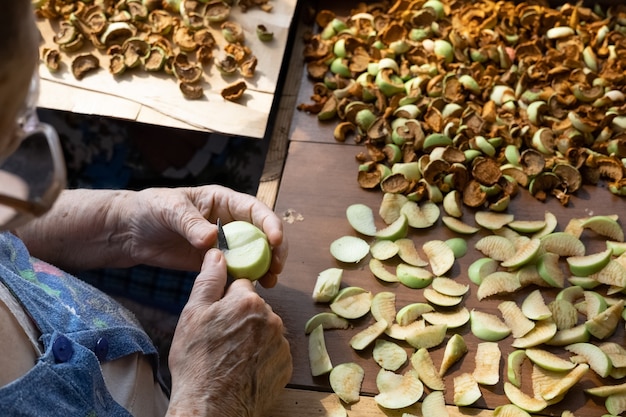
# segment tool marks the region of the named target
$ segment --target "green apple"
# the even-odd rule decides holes
[[[223,228],[228,245],[228,250],[223,251],[226,259],[229,274],[235,278],[246,278],[253,281],[262,277],[269,269],[271,262],[271,250],[266,235],[258,228],[252,224],[244,221],[234,221],[224,225]]]

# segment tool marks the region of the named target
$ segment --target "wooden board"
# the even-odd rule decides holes
[[[311,296],[318,273],[327,268],[336,267],[344,268],[343,286],[360,286],[373,292],[392,291],[397,295],[397,309],[411,302],[425,301],[421,290],[411,290],[399,284],[389,284],[376,280],[368,270],[366,259],[355,265],[339,264],[329,253],[330,242],[344,235],[355,235],[345,217],[345,210],[351,203],[365,203],[377,211],[382,197],[381,192],[361,190],[356,182],[357,166],[353,156],[361,149],[356,145],[291,141],[276,206],[277,214],[286,216],[285,229],[289,244],[289,260],[276,288],[259,291],[283,318],[288,330],[294,361],[294,373],[290,386],[318,390],[329,390],[327,376],[312,377],[309,369],[307,343],[304,328],[306,321],[316,313],[329,310],[327,305],[313,303]],[[554,199],[541,204],[524,191],[514,199],[509,209],[521,220],[542,219],[547,209],[559,218],[558,229],[563,230],[569,219],[598,214],[624,214],[625,200],[612,196],[605,188],[595,187],[582,189],[567,208],[561,207]],[[373,361],[371,347],[361,352],[354,351],[348,344],[352,336],[372,323],[373,319],[369,315],[353,322],[354,327],[349,330],[334,330],[326,332],[326,342],[333,364],[355,361],[367,370],[362,392],[367,395],[376,395],[375,377],[380,367]],[[602,381],[589,371],[582,383],[568,393],[562,402],[545,410],[546,413],[557,413],[566,408],[574,411],[576,416],[597,416],[605,413],[603,401],[584,395],[581,389],[611,381]],[[454,331],[462,335],[470,349],[462,361],[450,370],[446,377],[446,400],[451,405],[453,391],[452,378],[460,373],[473,371],[476,346],[480,341],[473,336],[467,325]],[[472,248],[478,238],[487,233],[480,233],[467,238],[469,252],[457,261],[448,277],[470,284],[466,273],[468,265],[481,255]],[[481,387],[483,397],[474,405],[479,408],[493,409],[497,406],[508,402],[500,383],[493,387]],[[476,297],[476,286],[472,284],[464,302],[466,307],[497,314],[497,304],[510,297],[495,297],[479,302]],[[424,231],[412,230],[410,236],[419,248],[427,240],[457,237],[439,222],[435,227]],[[512,350],[511,344],[512,338],[508,337],[499,343],[503,356],[500,366],[501,383],[506,375],[505,359]],[[583,236],[589,253],[602,249],[605,241],[587,232]],[[611,340],[625,345],[624,325],[622,321]],[[436,366],[441,362],[443,350],[443,345],[430,350]],[[520,302],[534,286],[515,294],[514,299]],[[530,376],[526,373],[523,379],[525,393],[530,393]],[[557,290],[546,290],[544,296],[548,302],[556,295]],[[467,210],[463,220],[473,224],[473,213]]]

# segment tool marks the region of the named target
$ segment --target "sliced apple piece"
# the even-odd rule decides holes
[[[413,322],[419,318],[425,313],[434,311],[434,307],[432,305],[425,303],[418,303],[409,304],[403,307],[397,312],[396,317],[396,321],[400,326],[405,326]]]
[[[422,403],[421,412],[423,416],[450,417],[448,410],[446,406],[445,400],[443,392],[439,391],[432,391],[423,399]]]
[[[497,342],[482,342],[478,343],[475,358],[475,368],[473,372],[473,376],[477,383],[484,385],[496,385],[499,381],[499,372],[501,357],[501,352]]]
[[[465,325],[470,319],[470,315],[469,310],[463,306],[449,311],[433,312],[429,312],[422,315],[427,322],[431,324],[446,324],[449,329],[453,329],[461,327]]]
[[[503,404],[505,405],[498,406],[494,409],[493,414],[494,417],[532,417],[528,412],[520,408],[514,404]]]
[[[426,386],[432,390],[444,391],[445,387],[443,379],[436,368],[428,351],[426,348],[419,348],[411,357],[411,364],[416,371],[420,379]]]
[[[343,236],[331,242],[330,249],[331,255],[338,261],[346,263],[357,263],[367,256],[370,250],[370,245],[363,239],[353,236]]]
[[[513,293],[521,287],[517,275],[513,273],[505,271],[497,271],[485,277],[479,286],[476,295],[479,301],[493,295],[500,294]]]
[[[334,313],[330,312],[322,312],[315,315],[308,320],[305,325],[305,334],[308,334],[320,324],[325,330],[336,329],[346,329],[350,327],[349,321],[342,317],[340,317]]]
[[[409,337],[416,337],[426,326],[425,320],[421,319],[404,326],[394,323],[385,330],[385,334],[386,334],[393,339],[398,340],[405,340]]]
[[[331,360],[326,347],[323,328],[321,324],[314,328],[309,335],[308,348],[308,353],[311,372],[312,376],[317,376],[325,374],[331,371],[333,367]]]
[[[558,254],[550,252],[546,252],[539,256],[537,263],[537,271],[543,280],[552,287],[559,288],[563,288],[565,283],[565,275],[562,269],[561,269],[559,261],[560,257]]]
[[[409,288],[418,289],[428,286],[434,278],[432,272],[424,268],[410,265],[403,263],[399,263],[396,267],[396,276],[401,283]]]
[[[403,238],[397,240],[394,242],[398,248],[398,255],[402,261],[410,265],[419,267],[423,267],[428,265],[428,261],[423,259],[418,252],[415,246],[414,241],[409,238]]]
[[[450,296],[454,296],[456,297],[465,295],[469,290],[469,285],[464,284],[449,278],[439,276],[434,278],[431,287],[440,293]]]
[[[376,259],[383,261],[388,260],[392,258],[398,254],[399,250],[398,246],[393,241],[389,240],[377,240],[371,244],[370,249],[371,256]]]
[[[454,264],[455,260],[455,256],[453,251],[444,241],[438,240],[432,240],[423,244],[422,248],[428,259],[432,273],[436,276],[441,276],[448,272]]]
[[[423,385],[418,376],[415,370],[411,369],[401,375],[381,368],[376,378],[376,384],[380,394],[374,396],[375,402],[380,406],[387,409],[399,409],[411,406],[421,398],[423,394]]]
[[[453,401],[456,406],[461,407],[468,406],[474,403],[483,396],[477,382],[471,373],[466,372],[454,377],[453,381],[454,389]]]
[[[382,200],[381,204],[379,208],[379,215],[388,226],[398,219],[401,215],[400,211],[403,205],[408,201],[409,201],[407,197],[402,194],[394,193],[385,193]]]
[[[584,299],[584,289],[579,286],[570,286],[565,288],[558,292],[556,299],[563,299],[568,301],[573,304],[582,299]]]
[[[564,299],[556,299],[549,303],[548,307],[552,313],[552,319],[555,323],[557,327],[557,330],[563,330],[571,328],[577,324],[578,318],[578,312],[572,303]]]
[[[619,262],[615,260],[609,260],[606,266],[605,266],[597,272],[588,276],[594,279],[600,283],[611,286],[618,287],[620,291],[626,288],[626,268]]]
[[[500,311],[503,319],[507,326],[511,329],[513,337],[516,338],[522,337],[532,330],[535,326],[534,322],[526,317],[519,306],[513,301],[503,301],[497,306]]]
[[[417,228],[421,229],[431,227],[436,223],[440,216],[440,210],[437,204],[430,201],[425,201],[420,204],[412,201],[409,201],[402,206],[401,211],[407,218],[409,226],[413,228]]]
[[[446,344],[444,351],[443,357],[440,365],[439,374],[442,376],[459,360],[467,353],[468,349],[466,344],[463,338],[459,333],[454,333],[450,338]]]
[[[423,291],[423,295],[426,300],[432,304],[437,306],[448,307],[453,307],[459,305],[463,300],[463,296],[449,296],[441,293],[431,288],[425,288]]]
[[[584,391],[589,394],[599,397],[603,397],[605,398],[611,395],[618,394],[626,394],[626,383],[615,385],[603,385],[585,389]]]
[[[353,349],[358,350],[363,350],[372,343],[380,336],[381,336],[388,327],[388,323],[384,320],[380,320],[375,322],[366,328],[356,334],[352,337],[350,341],[350,345]]]
[[[470,312],[470,325],[472,334],[478,338],[485,341],[497,341],[505,338],[511,333],[511,329],[496,315],[473,309]]]
[[[226,261],[228,273],[235,278],[244,278],[254,281],[260,278],[266,274],[270,267],[272,257],[270,248],[267,237],[263,231],[251,223],[244,221],[234,221],[223,225],[223,231],[228,244],[228,249],[224,251],[224,256]]]
[[[467,241],[460,237],[456,237],[445,240],[446,245],[450,247],[456,259],[463,257],[467,252],[468,247],[467,246]]]
[[[376,339],[372,354],[373,358],[381,368],[391,371],[395,371],[402,367],[406,363],[408,356],[404,348],[393,342],[383,339]]]
[[[457,233],[464,234],[473,234],[479,231],[481,229],[478,227],[472,226],[465,223],[457,218],[449,216],[442,216],[442,220],[443,224],[451,230]]]
[[[552,314],[550,310],[547,306],[543,297],[540,290],[535,290],[528,294],[522,303],[521,308],[524,315],[531,320],[541,320],[549,318]]]
[[[389,225],[382,229],[380,229],[376,232],[375,236],[377,239],[394,241],[402,238],[406,238],[408,231],[408,221],[405,215],[401,214],[399,218]]]
[[[557,327],[553,320],[549,319],[544,319],[546,320],[537,321],[533,330],[532,330],[523,337],[514,339],[512,346],[518,348],[527,348],[536,346],[546,342],[553,338],[557,331]]]
[[[475,214],[475,223],[487,229],[491,230],[495,230],[500,229],[510,223],[514,220],[514,215],[512,214],[492,212],[493,211],[477,211]]]
[[[553,353],[543,349],[535,348],[527,348],[526,353],[527,357],[535,364],[545,369],[557,372],[565,372],[574,368],[575,364],[568,360],[562,358]]]
[[[626,412],[626,394],[612,394],[607,397],[605,401],[605,406],[608,412],[613,416],[617,416],[622,415],[625,410]]]
[[[383,262],[375,258],[371,258],[368,264],[370,270],[374,276],[382,281],[387,282],[399,282],[397,275],[388,270]]]
[[[507,226],[515,231],[522,233],[534,233],[538,232],[543,229],[546,225],[545,219],[543,220],[514,220],[508,223]]]
[[[366,236],[370,236],[371,237],[375,235],[377,230],[375,222],[373,210],[368,206],[364,204],[357,203],[349,206],[346,210],[346,215],[349,223],[354,230]]]
[[[589,217],[580,224],[585,229],[591,230],[602,236],[614,241],[624,242],[624,232],[617,220],[608,216],[603,216],[602,215]]]
[[[584,292],[584,304],[581,304],[586,315],[588,320],[592,319],[607,309],[607,305],[606,299],[602,295],[597,292],[588,290]]]
[[[515,254],[510,258],[503,261],[500,265],[506,268],[518,268],[534,260],[539,252],[539,250],[542,242],[538,239],[530,239],[520,247],[516,250]]]
[[[611,362],[607,354],[602,351],[599,347],[591,343],[575,343],[570,345],[565,346],[565,349],[570,352],[583,357],[585,361],[595,373],[602,377],[608,377],[612,368]]]
[[[546,224],[544,228],[532,235],[532,238],[541,238],[541,237],[551,233],[554,231],[558,223],[558,220],[554,214],[548,211],[546,211],[544,215],[544,219]]]
[[[475,244],[475,248],[485,256],[501,262],[513,257],[516,253],[516,249],[512,241],[511,241],[505,237],[497,235],[490,235],[480,238]]]
[[[356,363],[352,362],[338,364],[330,371],[329,380],[331,388],[343,402],[350,404],[357,403],[360,399],[360,391],[365,373],[362,367]]]
[[[519,388],[508,382],[504,382],[504,393],[511,403],[528,412],[537,413],[545,409],[548,405],[547,401],[541,398],[533,397],[525,393]]]
[[[606,342],[599,345],[599,346],[602,351],[607,354],[614,368],[621,368],[626,367],[626,349],[619,344],[615,342]]]
[[[396,299],[396,294],[389,291],[383,291],[374,295],[371,302],[371,313],[375,320],[379,321],[384,320],[389,324],[394,322],[396,314],[396,309],[395,305]]]
[[[622,312],[624,311],[624,300],[620,300],[618,303],[611,306],[596,316],[586,321],[585,325],[590,334],[599,339],[602,340],[608,337],[614,333],[620,320]]]
[[[444,196],[442,203],[445,213],[450,216],[455,218],[459,218],[463,215],[461,196],[459,191],[453,189]]]
[[[577,237],[565,232],[554,232],[549,234],[548,234],[541,237],[542,250],[556,254],[560,256],[584,256],[586,249],[583,242]]]
[[[340,291],[330,304],[331,311],[341,317],[348,319],[354,319],[362,317],[370,311],[372,298],[372,293],[360,287],[346,287]]]
[[[517,387],[521,387],[522,365],[527,356],[526,355],[526,350],[515,350],[508,355],[507,360],[507,377],[509,382]]]
[[[410,345],[417,349],[424,348],[428,349],[437,346],[441,344],[445,338],[447,327],[446,325],[429,325],[420,330],[419,330],[412,334],[407,336],[405,339]]]
[[[520,287],[526,287],[531,285],[535,285],[541,287],[550,287],[550,285],[543,279],[539,273],[536,263],[530,263],[524,265],[516,270],[516,274],[520,283]]]
[[[550,371],[538,366],[533,366],[532,379],[534,392],[536,397],[542,398],[550,403],[560,398],[579,382],[589,369],[589,364],[578,364],[570,371],[566,373]]]
[[[486,257],[482,257],[471,263],[467,270],[467,274],[470,281],[477,285],[480,285],[483,279],[488,275],[492,273],[497,271],[499,266],[499,262],[490,258]]]
[[[585,325],[581,324],[568,329],[562,330],[558,330],[552,338],[545,343],[552,346],[563,346],[575,343],[582,342],[586,342],[590,340],[590,335]]]
[[[315,284],[312,296],[313,300],[317,302],[329,302],[338,294],[343,274],[343,269],[339,268],[329,268],[319,273]]]
[[[599,271],[607,265],[611,258],[612,254],[612,249],[607,249],[603,251],[583,256],[571,256],[566,258],[567,263],[572,274],[576,276],[589,276]]]

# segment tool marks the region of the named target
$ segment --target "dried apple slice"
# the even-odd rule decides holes
[[[382,261],[388,260],[392,258],[397,255],[399,251],[399,247],[393,241],[387,240],[377,240],[371,244],[370,248],[370,252],[373,258]]]
[[[430,304],[418,302],[409,304],[403,307],[397,312],[396,317],[396,322],[401,326],[405,326],[413,322],[419,318],[425,313],[434,311],[434,307]]]
[[[421,204],[411,201],[409,201],[403,205],[400,212],[406,216],[410,227],[424,229],[432,226],[436,223],[440,216],[440,210],[437,204],[430,201],[425,201]]]
[[[400,211],[403,205],[408,201],[409,201],[407,197],[402,194],[392,193],[385,193],[382,200],[381,204],[379,208],[379,214],[385,223],[388,225],[392,224],[395,221],[401,216]]]
[[[470,319],[470,315],[469,310],[465,307],[461,307],[450,311],[432,312],[424,313],[422,316],[428,323],[433,324],[446,324],[449,329],[453,329],[461,327],[465,325]]]
[[[340,317],[334,313],[330,312],[322,312],[313,316],[306,322],[305,327],[305,334],[311,333],[318,325],[322,325],[325,330],[336,329],[347,329],[350,325],[349,321],[342,317]]]
[[[584,298],[584,289],[579,286],[570,286],[565,288],[558,292],[556,299],[563,299],[568,301],[573,304],[579,300]]]
[[[612,394],[607,397],[605,401],[605,406],[610,415],[615,416],[622,415],[623,412],[626,411],[626,394]]]
[[[618,287],[620,291],[626,288],[626,268],[622,264],[615,260],[610,259],[606,266],[601,269],[597,272],[588,276],[593,279],[594,279],[600,283],[603,284],[615,287]]]
[[[338,364],[330,371],[329,380],[331,388],[343,402],[350,404],[357,403],[360,399],[360,390],[365,374],[363,368],[359,365],[352,362]]]
[[[523,362],[526,358],[526,350],[515,350],[509,354],[507,358],[507,378],[509,382],[517,387],[521,387],[522,367]]]
[[[541,230],[532,235],[532,238],[541,238],[541,237],[551,233],[554,231],[558,223],[558,220],[554,214],[548,211],[546,211],[544,215],[544,219],[546,223],[545,227]]]
[[[467,271],[467,273],[469,280],[478,286],[486,276],[498,270],[499,265],[498,261],[492,259],[488,257],[484,257],[478,259],[470,264]]]
[[[539,252],[541,245],[541,241],[538,239],[530,239],[525,243],[518,248],[515,253],[511,258],[504,260],[501,264],[502,267],[508,268],[512,268],[516,269],[534,260]]]
[[[511,333],[511,329],[497,316],[492,314],[473,309],[470,312],[470,326],[472,334],[478,338],[485,341],[497,341],[505,338]]]
[[[399,239],[394,242],[398,248],[398,255],[402,261],[410,265],[419,267],[423,267],[428,265],[428,261],[423,259],[418,252],[412,239],[406,238],[402,238],[404,239]]]
[[[504,271],[497,271],[485,277],[479,286],[476,295],[479,301],[480,300],[493,295],[507,293],[513,293],[521,287],[519,280],[516,274]]]
[[[340,291],[330,304],[330,309],[339,316],[348,319],[354,319],[362,317],[370,311],[372,298],[371,292],[359,287],[346,287]]]
[[[554,299],[548,306],[552,314],[552,319],[555,323],[558,330],[565,330],[573,327],[577,324],[578,318],[578,312],[572,303],[564,299]]]
[[[411,363],[413,367],[417,372],[419,378],[426,386],[432,390],[444,391],[445,387],[443,379],[437,370],[427,349],[425,348],[419,348],[411,357]]]
[[[586,342],[590,340],[590,335],[585,325],[581,324],[568,329],[562,330],[558,330],[552,338],[545,343],[552,346],[563,346],[575,343],[582,342]]]
[[[358,350],[363,350],[372,343],[380,336],[384,333],[388,326],[388,324],[385,320],[377,321],[353,336],[350,341],[350,345],[353,349]]]
[[[521,268],[517,269],[516,274],[520,282],[520,287],[526,287],[530,285],[534,285],[542,287],[551,287],[541,276],[538,271],[536,263],[530,263],[522,266]]]
[[[602,351],[599,347],[591,343],[580,342],[565,346],[565,349],[570,352],[583,357],[585,361],[595,373],[602,377],[608,377],[612,369],[612,364],[607,354]]]
[[[563,288],[565,283],[565,275],[560,266],[559,259],[560,258],[558,254],[550,252],[546,252],[539,256],[537,263],[537,270],[542,279],[551,286],[557,288]]]
[[[455,260],[454,252],[452,250],[443,240],[432,240],[425,243],[422,248],[428,259],[432,272],[435,276],[439,276],[443,275],[451,269],[454,264]]]
[[[611,395],[618,394],[626,394],[626,383],[615,385],[603,385],[585,389],[584,391],[589,394],[599,397],[603,397],[605,398]]]
[[[532,417],[528,412],[524,410],[513,404],[503,404],[505,405],[498,406],[494,409],[493,414],[494,417]]]
[[[401,283],[410,288],[417,289],[423,288],[430,285],[434,277],[430,271],[424,268],[413,266],[403,263],[399,263],[396,267],[396,276]]]
[[[459,305],[463,300],[463,296],[449,296],[441,293],[431,288],[425,288],[423,291],[423,295],[426,300],[435,305],[445,307],[453,307]]]
[[[387,409],[399,409],[411,406],[421,398],[423,394],[423,385],[418,376],[415,370],[411,369],[401,375],[387,370],[381,369],[376,378],[376,384],[380,394],[374,396],[375,402],[380,406]]]
[[[599,271],[607,265],[611,258],[612,254],[612,249],[606,249],[606,250],[588,255],[578,256],[571,256],[566,258],[567,263],[572,274],[576,276],[589,276]]]
[[[514,220],[514,215],[505,213],[498,213],[490,211],[477,211],[475,214],[475,220],[477,224],[487,229],[491,230],[495,230],[500,229],[510,223]]]
[[[524,336],[534,328],[535,324],[534,322],[526,317],[518,305],[513,301],[503,301],[498,306],[504,321],[511,330],[514,338],[518,338]]]
[[[371,302],[371,313],[375,320],[379,321],[384,320],[390,325],[395,320],[396,314],[396,306],[395,308],[396,297],[395,293],[388,291],[383,291],[374,295]]]
[[[406,237],[408,232],[408,221],[405,215],[401,214],[399,218],[392,223],[386,227],[377,231],[375,237],[382,240],[389,240],[394,241]]]
[[[553,338],[557,331],[557,327],[553,320],[549,319],[544,319],[546,320],[537,321],[533,330],[532,330],[523,337],[514,339],[512,346],[518,348],[528,348],[536,346],[546,342]]]
[[[457,233],[464,234],[473,234],[479,231],[481,229],[478,227],[472,226],[454,217],[448,216],[442,216],[442,220],[443,224],[451,230]]]
[[[469,290],[469,285],[463,284],[450,278],[438,276],[434,278],[431,287],[440,293],[450,296],[462,296],[466,294]]]
[[[450,247],[456,259],[463,257],[467,252],[467,241],[464,239],[459,237],[456,237],[445,240],[446,245]]]
[[[317,376],[325,374],[331,371],[333,367],[326,347],[323,328],[321,324],[311,331],[309,336],[308,347],[308,353],[311,372],[312,376]]]
[[[376,339],[372,353],[372,357],[381,368],[391,371],[395,371],[402,367],[406,363],[408,356],[404,348],[393,342],[383,339]]]
[[[528,412],[537,413],[545,409],[548,405],[547,401],[541,398],[531,397],[509,382],[504,382],[504,393],[511,403]]]
[[[443,357],[440,365],[439,374],[442,376],[459,360],[468,352],[467,346],[463,338],[459,333],[454,333],[450,338],[446,344],[444,351]]]
[[[578,364],[570,371],[566,373],[550,371],[538,366],[533,366],[532,379],[532,384],[535,397],[542,398],[550,403],[558,400],[574,386],[579,382],[589,369],[589,364]]]
[[[516,249],[513,243],[508,239],[502,236],[496,235],[489,235],[479,239],[475,244],[475,248],[485,256],[495,260],[501,262],[513,257],[516,253]]]
[[[611,361],[613,367],[621,368],[626,367],[626,349],[619,344],[614,342],[606,342],[599,345],[599,346],[602,351],[605,352]]]
[[[592,216],[583,221],[581,225],[584,229],[589,229],[609,239],[620,242],[624,242],[624,232],[617,220],[608,216]]]
[[[548,234],[541,237],[542,249],[543,251],[554,253],[560,256],[584,256],[586,249],[583,242],[577,237],[565,232],[554,232],[549,234]]]
[[[463,213],[462,209],[462,205],[460,193],[458,190],[452,190],[444,196],[442,204],[445,212],[448,215],[455,218],[461,218]]]
[[[563,359],[555,354],[543,349],[535,348],[528,348],[526,351],[526,356],[536,365],[549,370],[557,372],[565,372],[574,368],[575,364],[568,360]]]
[[[455,405],[459,407],[468,406],[476,402],[482,395],[478,384],[471,373],[463,373],[453,378],[454,391],[453,400]]]
[[[349,223],[354,230],[363,235],[373,237],[376,233],[377,229],[375,223],[374,214],[372,209],[366,205],[358,203],[350,205],[346,210],[346,216]]]
[[[383,262],[375,258],[371,258],[368,264],[370,270],[375,277],[383,281],[392,283],[393,282],[399,282],[398,277],[393,273],[388,270],[383,263]]]
[[[473,376],[477,383],[484,385],[496,385],[499,381],[499,372],[501,357],[501,351],[497,342],[484,342],[478,343],[475,358],[475,368],[473,372]]]
[[[521,308],[524,315],[531,320],[542,320],[551,317],[552,313],[546,304],[542,294],[540,290],[535,290],[528,294],[522,303]]]
[[[443,341],[445,337],[447,329],[447,325],[430,325],[424,327],[424,328],[416,331],[405,338],[406,342],[417,349],[424,348],[431,348],[440,345]]]
[[[543,220],[514,220],[508,223],[507,226],[517,232],[522,233],[534,233],[538,232],[543,229],[546,225],[545,219]]]
[[[370,245],[362,239],[354,236],[343,236],[331,242],[330,249],[331,255],[338,261],[346,263],[357,263],[367,256],[370,250]]]
[[[584,314],[586,314],[588,321],[601,313],[606,310],[607,306],[608,306],[605,298],[600,294],[594,291],[584,291],[584,303],[576,304],[576,306],[583,305]]]
[[[589,333],[598,339],[602,340],[608,337],[614,333],[620,320],[622,312],[624,311],[624,300],[620,300],[618,303],[611,306],[601,313],[585,322],[585,326]]]
[[[421,412],[423,416],[450,417],[447,409],[443,392],[439,391],[432,391],[423,399],[422,403]],[[402,417],[405,417],[404,413]]]

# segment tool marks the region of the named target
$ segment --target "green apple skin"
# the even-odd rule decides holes
[[[224,255],[226,260],[228,273],[233,277],[237,279],[244,278],[254,281],[264,276],[269,269],[271,262],[271,250],[266,235],[258,228],[252,224],[244,221],[234,221],[224,225],[223,228],[229,249],[224,251]]]

